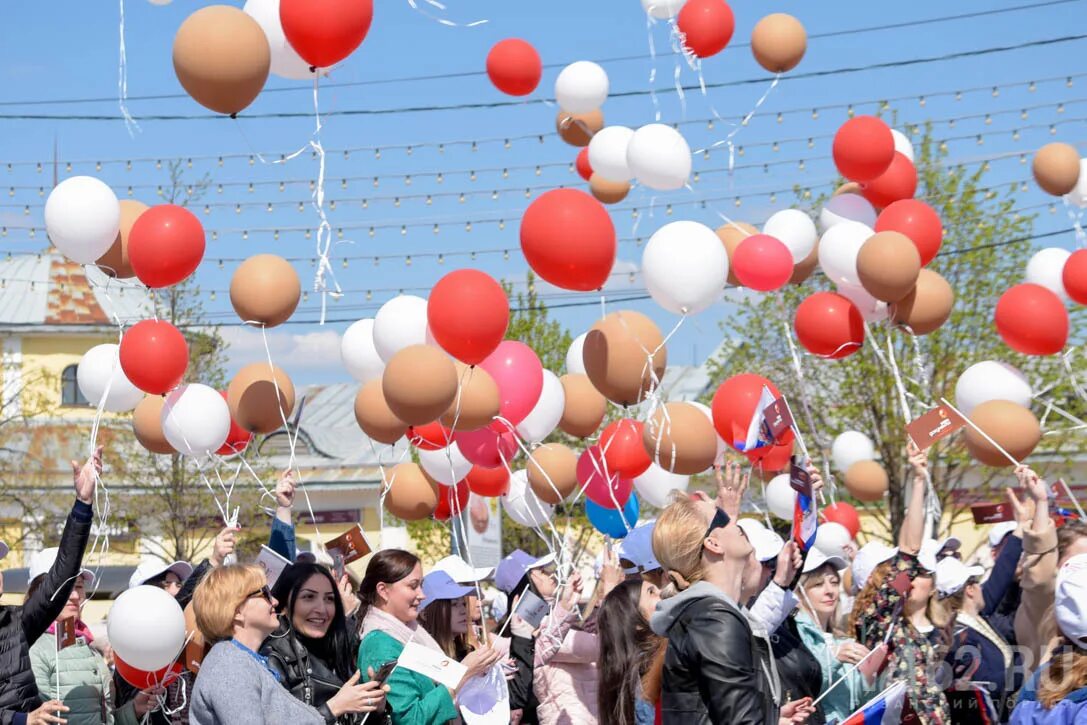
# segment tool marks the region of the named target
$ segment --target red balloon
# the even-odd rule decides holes
[[[860,349],[863,344],[865,335],[863,317],[855,305],[847,298],[839,294],[830,292],[819,292],[811,295],[801,302],[796,311],[794,326],[797,337],[803,347],[814,355],[825,358],[836,359],[847,357]]]
[[[436,520],[443,521],[447,520],[454,514],[458,514],[465,511],[471,493],[466,481],[462,480],[454,486],[441,486],[438,498],[438,503],[433,515]]]
[[[762,234],[756,234],[744,238],[733,252],[730,262],[732,272],[743,286],[759,291],[771,291],[779,289],[790,281],[794,268],[794,259],[788,248],[779,240],[773,236]]]
[[[1063,285],[1070,298],[1081,305],[1087,305],[1087,250],[1081,249],[1072,253],[1064,265],[1062,276]]]
[[[1052,291],[1040,285],[1029,283],[1013,286],[1003,294],[997,303],[995,313],[995,323],[1000,336],[1009,347],[1021,353],[1031,355],[1049,355],[1059,353],[1066,344],[1069,333],[1069,315],[1062,300]]]
[[[463,269],[451,272],[438,281],[431,291],[427,306],[427,316],[430,331],[437,343],[449,354],[468,365],[479,364],[495,351],[505,335],[509,320],[509,305],[505,291],[492,277],[478,270]]]
[[[769,447],[760,448],[744,454],[752,464],[757,466],[764,473],[774,473],[782,471],[789,467],[793,451],[792,433],[789,433],[789,443],[776,444]]]
[[[516,38],[508,38],[496,43],[489,52],[486,61],[486,69],[491,81],[499,91],[514,96],[523,96],[532,93],[537,87],[542,75],[542,64],[540,56],[534,47],[526,41]]]
[[[714,394],[711,406],[713,422],[719,436],[737,451],[741,451],[747,437],[748,431],[764,385],[775,399],[781,397],[781,393],[771,381],[757,374],[743,373],[731,377],[722,383]],[[753,460],[760,460],[767,455],[772,447],[764,447],[748,453],[754,456]],[[780,444],[791,444],[794,438],[791,431],[783,434]]]
[[[576,470],[577,479],[584,489],[586,498],[606,509],[621,510],[629,498],[633,489],[633,481],[611,469],[602,455],[599,445],[593,445],[586,449],[579,457]]]
[[[254,437],[252,433],[243,428],[231,417],[231,423],[227,438],[223,445],[215,452],[221,456],[229,456],[242,453]],[[220,391],[225,401],[227,398],[227,391]]]
[[[452,432],[438,421],[433,422],[418,426],[409,426],[407,438],[412,445],[421,450],[438,450],[448,447],[453,441]]]
[[[904,234],[911,240],[917,248],[921,258],[922,266],[926,265],[936,257],[942,245],[943,231],[941,219],[935,210],[923,201],[911,198],[906,198],[894,202],[886,206],[878,216],[875,227],[875,232],[894,231]]]
[[[884,173],[862,186],[861,193],[876,209],[883,209],[898,201],[912,199],[916,192],[918,182],[916,169],[911,161],[902,153],[896,151],[893,162]]]
[[[128,252],[131,267],[141,282],[152,288],[163,288],[179,283],[191,275],[199,266],[205,251],[205,232],[198,218],[187,209],[176,205],[165,204],[152,207],[141,214],[132,226],[129,235]]]
[[[642,440],[644,424],[633,419],[623,418],[610,423],[602,432],[599,441],[599,445],[609,469],[615,471],[624,477],[633,479],[646,471],[652,462]]]
[[[577,172],[585,181],[590,181],[592,174],[592,169],[589,160],[588,151],[588,147],[583,147],[578,154],[576,158],[575,165]]]
[[[610,275],[616,256],[616,232],[610,216],[602,204],[585,192],[575,189],[554,189],[546,192],[533,201],[522,216],[520,239],[523,253],[529,265],[541,278],[562,289],[578,291],[590,291],[602,288]]]
[[[820,513],[825,522],[830,522],[837,523],[845,527],[849,531],[851,536],[855,538],[860,530],[860,519],[857,510],[851,505],[847,503],[833,503],[823,508]]]
[[[181,383],[189,362],[189,348],[183,336],[170,322],[154,320],[143,320],[124,333],[119,348],[120,365],[127,378],[137,387],[147,393],[161,395],[171,391]]]
[[[488,426],[472,431],[458,431],[453,434],[454,439],[465,458],[473,464],[487,468],[505,467],[504,463],[512,460],[519,449],[514,435],[498,420]]]
[[[185,669],[180,663],[175,661],[166,667],[154,672],[149,672],[137,669],[126,663],[114,652],[114,661],[117,672],[124,680],[138,689],[143,690],[158,686],[165,687],[174,681]]]
[[[723,0],[687,0],[677,17],[677,27],[683,34],[685,46],[695,55],[701,58],[713,56],[725,48],[733,36],[735,25],[734,15],[729,5]]]
[[[866,182],[877,178],[891,166],[895,156],[894,139],[890,129],[882,120],[871,116],[858,116],[845,122],[835,134],[832,147],[832,155],[838,171],[846,178],[858,182]]]
[[[313,67],[322,68],[334,65],[351,54],[365,39],[373,18],[373,0],[280,0],[279,7],[280,22],[286,39],[294,50]]]
[[[503,466],[490,468],[474,465],[470,471],[464,479],[470,491],[480,496],[490,497],[503,495],[507,493],[509,488],[509,471]]]

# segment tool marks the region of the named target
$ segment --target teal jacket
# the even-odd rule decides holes
[[[390,689],[386,696],[393,725],[438,725],[459,717],[459,713],[451,695],[446,687],[408,669],[397,667],[387,681]],[[358,668],[364,678],[371,667],[376,673],[384,663],[397,660],[403,650],[403,644],[384,632],[377,630],[368,633],[361,642],[358,659]]]
[[[134,701],[130,701],[116,711],[112,707],[112,674],[103,657],[81,639],[57,653],[55,634],[46,632],[31,647],[29,653],[36,682],[43,701],[57,697],[58,663],[59,658],[60,700],[70,709],[63,716],[70,725],[137,725],[138,721],[134,708]]]
[[[837,659],[835,649],[839,644],[853,640],[836,637],[830,633],[824,633],[816,622],[803,610],[799,610],[795,616],[798,632],[805,646],[820,664],[823,676],[822,692],[848,672],[852,666]],[[863,675],[855,669],[820,702],[827,722],[842,721],[877,694],[878,680],[869,685]]]

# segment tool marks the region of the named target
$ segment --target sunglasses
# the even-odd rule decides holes
[[[258,597],[265,599],[270,605],[272,602],[272,595],[269,587],[266,584],[259,589],[246,595],[245,601]]]
[[[722,509],[718,507],[714,516],[705,534],[704,538],[710,536],[715,529],[727,527],[731,521],[731,520],[728,514]]]

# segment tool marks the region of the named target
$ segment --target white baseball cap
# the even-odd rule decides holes
[[[632,569],[627,569],[625,573],[630,574],[653,571],[661,568],[653,553],[652,544],[652,536],[655,525],[655,520],[635,527],[620,542],[618,548],[618,555],[621,559],[625,559],[633,565]]]
[[[168,572],[174,572],[183,583],[192,573],[193,567],[188,562],[178,561],[168,564],[164,564],[159,560],[144,560],[135,569],[129,580],[129,589],[142,585],[155,578]]]
[[[927,539],[923,542],[917,558],[922,567],[929,572],[936,572],[937,556],[943,547],[943,541],[932,539]]]
[[[813,548],[809,550],[806,556],[802,572],[806,574],[814,571],[827,564],[832,565],[836,571],[841,572],[849,566],[847,562],[843,557],[836,555],[828,555],[818,549]]]
[[[472,567],[461,557],[457,555],[450,555],[440,560],[433,565],[430,572],[443,571],[449,575],[452,580],[459,584],[472,583],[484,580],[492,575],[494,571],[493,567]]]
[[[31,558],[28,570],[28,584],[49,572],[56,560],[59,551],[59,547],[51,547],[42,550],[34,554]],[[87,586],[93,584],[95,578],[93,573],[88,570],[84,569],[81,572]]]
[[[1018,526],[1017,522],[1011,521],[1007,521],[998,523],[992,526],[988,535],[988,539],[990,547],[996,547],[1010,534],[1015,531]]]
[[[1079,554],[1068,559],[1058,572],[1055,593],[1055,614],[1058,626],[1063,634],[1081,648],[1087,648],[1087,554]]]
[[[779,555],[785,544],[784,540],[775,532],[769,529],[757,520],[750,518],[743,518],[736,522],[743,530],[748,539],[754,548],[756,558],[761,562],[771,561]]]
[[[859,550],[852,563],[853,587],[855,591],[860,591],[867,582],[875,568],[894,557],[898,552],[897,547],[892,547],[882,543],[873,541],[866,544]]]
[[[953,557],[947,557],[937,563],[935,569],[935,584],[938,594],[942,597],[950,597],[962,590],[970,579],[983,576],[985,572],[984,568],[976,565],[970,566],[965,565],[959,560]]]

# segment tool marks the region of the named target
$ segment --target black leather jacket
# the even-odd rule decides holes
[[[309,652],[295,637],[283,617],[280,617],[281,627],[263,642],[260,653],[267,657],[269,666],[280,675],[281,683],[296,698],[318,710],[329,725],[352,725],[362,718],[348,713],[337,719],[328,708],[327,703],[345,683],[325,661]],[[371,717],[367,722],[372,722],[376,719]]]
[[[798,632],[795,617],[789,616],[771,637],[772,653],[776,660],[777,669],[782,686],[782,701],[787,702],[805,697],[818,698],[823,684],[822,668],[819,662],[804,644]],[[825,717],[821,704],[806,722],[812,725],[824,725]]]
[[[664,722],[688,725],[774,725],[778,722],[779,708],[774,693],[780,692],[771,658],[769,642],[764,638],[754,636],[746,616],[736,606],[720,596],[705,593],[708,585],[700,584],[671,599],[664,601],[653,622],[654,631],[668,637],[663,673],[662,692],[662,714]]]

